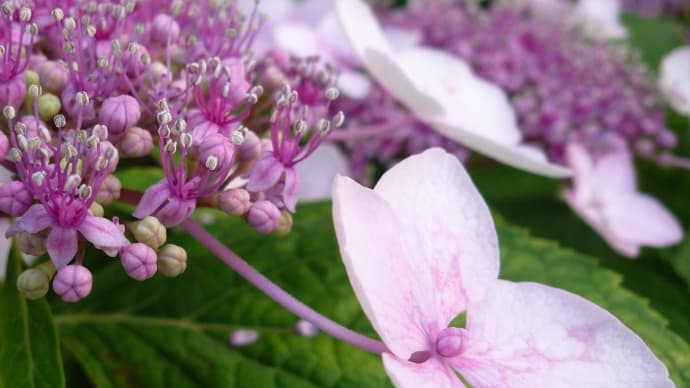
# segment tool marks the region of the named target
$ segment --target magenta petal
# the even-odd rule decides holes
[[[133,214],[137,218],[141,219],[154,213],[171,195],[167,180],[163,179],[146,190]]]
[[[285,168],[285,185],[283,193],[283,201],[286,207],[290,212],[294,212],[298,199],[298,194],[299,180],[298,175],[295,168]]]
[[[192,214],[196,207],[196,199],[183,200],[173,197],[159,210],[154,214],[164,226],[169,227],[176,226],[180,224],[188,218]]]
[[[19,218],[7,231],[5,236],[9,238],[18,233],[24,232],[29,233],[37,233],[49,227],[53,222],[51,217],[42,204],[35,204],[28,209],[21,218]]]
[[[268,190],[276,184],[285,170],[285,168],[275,157],[271,152],[265,152],[259,159],[253,167],[249,175],[247,189],[252,192],[262,192]]]
[[[468,307],[467,320],[467,340],[462,354],[450,360],[460,374],[475,388],[502,387],[650,387],[667,388],[673,386],[666,368],[639,337],[608,312],[587,300],[566,291],[534,283],[517,283],[499,280],[494,282],[485,299]]]
[[[58,270],[67,265],[77,253],[77,233],[75,229],[70,229],[54,226],[48,236],[47,241],[47,250],[50,257]]]
[[[102,217],[97,217],[88,215],[78,228],[79,232],[89,241],[95,246],[99,248],[119,248],[128,244],[128,240],[124,236],[123,232],[112,222]]]

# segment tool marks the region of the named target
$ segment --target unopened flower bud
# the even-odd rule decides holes
[[[30,192],[21,181],[12,181],[0,184],[0,211],[11,216],[16,217],[23,215],[33,202],[33,198]]]
[[[249,192],[243,189],[229,189],[215,195],[214,200],[217,207],[229,214],[235,216],[242,216],[247,213],[252,205]]]
[[[260,200],[252,205],[247,214],[247,220],[252,227],[258,232],[264,234],[268,234],[272,232],[277,228],[281,214],[280,210],[272,203],[266,200]]]
[[[24,100],[26,93],[26,82],[25,77],[21,74],[1,83],[0,84],[0,106],[4,106],[19,107]],[[11,112],[3,110],[6,118],[9,118],[7,113]]]
[[[29,255],[36,256],[40,256],[46,253],[46,241],[45,237],[39,234],[25,233],[19,233],[17,236],[18,245],[21,252]]]
[[[93,202],[89,209],[91,212],[93,216],[99,217],[103,217],[104,213],[104,209],[102,205],[97,202]]]
[[[141,281],[148,279],[155,275],[157,268],[157,256],[155,251],[150,247],[142,243],[134,243],[127,246],[120,251],[121,262],[125,270],[130,277],[136,280]]]
[[[151,25],[151,39],[157,43],[164,45],[169,41],[174,43],[178,38],[180,33],[180,29],[179,25],[175,19],[169,15],[165,14],[158,14],[153,19]]]
[[[148,216],[143,219],[132,224],[131,231],[137,241],[145,244],[155,249],[159,247],[165,243],[167,236],[167,230],[156,217]]]
[[[52,61],[47,61],[38,66],[37,71],[41,84],[46,91],[53,93],[60,93],[65,87],[69,81],[69,72],[67,68],[64,64]]]
[[[84,266],[74,264],[76,265],[69,265],[59,270],[53,281],[53,291],[60,296],[65,302],[76,302],[89,295],[92,289],[93,281],[93,277],[90,271]]]
[[[135,98],[128,95],[121,95],[114,97],[108,97],[103,103],[99,115],[100,122],[106,125],[112,134],[118,135],[123,133],[127,130],[135,125],[139,120],[141,116],[141,109],[139,104]]]
[[[287,236],[290,232],[292,228],[293,222],[292,215],[287,210],[281,211],[281,214],[277,226],[273,232],[276,236],[281,237]]]
[[[171,244],[167,244],[161,248],[161,249],[158,253],[158,271],[167,277],[175,277],[185,272],[187,265],[187,253],[183,247]]]
[[[150,153],[153,147],[153,140],[151,135],[148,131],[138,127],[132,127],[126,131],[124,137],[119,143],[119,147],[122,152],[123,157],[132,158],[144,157]]]
[[[55,95],[50,93],[45,93],[38,97],[38,111],[40,119],[44,121],[49,121],[53,117],[59,113],[62,108],[61,102],[59,98]]]
[[[31,268],[21,273],[17,279],[16,285],[18,289],[24,297],[30,300],[35,300],[41,298],[46,295],[50,287],[50,281],[55,271],[55,268],[52,264],[52,262],[47,262],[35,268]]]
[[[112,175],[108,175],[104,180],[100,187],[95,199],[99,204],[106,206],[120,198],[121,184],[118,178]]]

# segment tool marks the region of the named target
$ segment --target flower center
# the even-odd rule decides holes
[[[441,331],[437,337],[436,342],[436,351],[440,356],[448,358],[457,356],[462,353],[463,335],[464,330],[459,328],[450,327]]]

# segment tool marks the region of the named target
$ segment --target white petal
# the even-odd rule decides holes
[[[337,147],[330,144],[323,144],[311,155],[306,159],[297,165],[296,168],[299,178],[298,196],[301,202],[308,202],[326,200],[330,200],[333,184],[333,179],[338,175],[348,175],[348,170],[347,161],[342,153]]]
[[[685,115],[690,116],[690,46],[683,46],[672,51],[663,58],[660,68],[660,87],[665,96],[673,108],[680,113]]]
[[[278,47],[300,57],[307,57],[319,54],[318,42],[315,29],[306,25],[294,23],[284,23],[273,28],[273,38]]]
[[[587,37],[601,41],[627,38],[627,30],[620,20],[621,8],[621,4],[620,0],[579,0],[573,11],[573,15],[572,22],[581,29]]]

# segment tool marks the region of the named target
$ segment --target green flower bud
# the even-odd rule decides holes
[[[147,245],[152,248],[156,249],[165,243],[167,236],[167,230],[156,217],[148,216],[140,221],[133,223],[131,229],[132,233],[137,241]]]
[[[16,284],[18,289],[27,299],[34,300],[38,299],[46,295],[50,287],[50,281],[55,271],[55,266],[49,261],[34,268],[31,268],[21,273],[17,280]]]
[[[157,264],[159,272],[165,276],[170,277],[175,277],[185,272],[187,265],[187,254],[183,247],[171,244],[166,245],[159,251]]]
[[[292,228],[293,224],[293,220],[290,212],[286,210],[282,212],[280,217],[278,221],[278,225],[274,231],[273,234],[279,237],[283,237],[288,235]]]
[[[40,84],[40,79],[38,73],[32,70],[26,70],[24,74],[27,88],[30,85],[36,85]]]
[[[99,217],[103,217],[104,213],[104,209],[102,205],[101,205],[97,202],[93,202],[90,208],[90,210],[94,216]]]
[[[39,116],[42,120],[47,122],[51,120],[56,115],[61,111],[62,106],[59,98],[51,93],[43,93],[38,99],[38,104]]]
[[[28,255],[37,256],[42,255],[46,253],[45,237],[38,234],[24,233],[20,233],[17,237],[19,247],[20,251]]]

